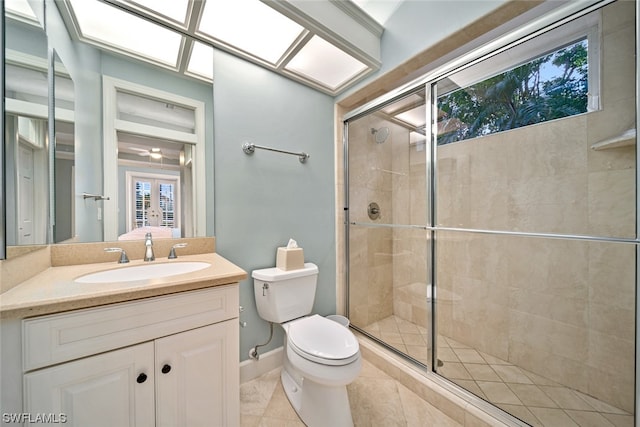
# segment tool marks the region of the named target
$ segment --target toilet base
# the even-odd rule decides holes
[[[295,411],[307,427],[325,427],[330,424],[333,427],[352,427],[353,423],[346,386],[325,386],[314,382],[308,379],[302,379],[301,384],[298,384],[285,368],[281,370],[281,379],[285,393]]]

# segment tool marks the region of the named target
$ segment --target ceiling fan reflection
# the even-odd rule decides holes
[[[139,151],[138,155],[141,156],[147,156],[153,159],[160,160],[164,157],[160,148],[143,149],[134,147],[131,147],[132,150]]]

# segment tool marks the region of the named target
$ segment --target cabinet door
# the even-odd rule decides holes
[[[67,420],[65,425],[98,427],[155,426],[154,399],[154,347],[152,342],[145,343],[97,355],[28,373],[24,375],[25,411],[32,414],[64,414]],[[140,375],[146,375],[146,379]]]
[[[192,330],[156,340],[156,409],[158,426],[215,426],[230,427],[239,426],[239,340],[238,318]]]

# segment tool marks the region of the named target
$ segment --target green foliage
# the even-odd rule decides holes
[[[587,111],[587,84],[588,78],[587,41],[583,40],[577,43],[472,85],[444,95],[438,99],[440,133],[438,137],[439,145],[476,137],[582,113]]]

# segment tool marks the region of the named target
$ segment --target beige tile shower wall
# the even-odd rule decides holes
[[[428,326],[427,291],[428,274],[427,234],[424,229],[414,228],[410,229],[399,227],[393,230],[394,251],[393,278],[393,311],[394,315],[426,328]],[[394,223],[403,225],[422,226],[427,224],[426,154],[424,142],[410,145],[408,129],[400,129],[401,138],[393,148],[393,164],[395,173],[393,181],[393,201]]]
[[[409,145],[409,130],[373,115],[350,124],[349,141],[350,220],[362,223],[403,225],[424,225],[426,220],[426,160],[424,146]],[[425,230],[401,228],[360,228],[352,227],[350,233],[350,316],[354,324],[364,326],[394,314],[425,326],[427,318],[426,295],[426,254],[427,244]],[[370,220],[367,214],[367,207],[370,202],[376,202],[380,206],[381,214],[379,220]],[[371,129],[389,128],[389,137],[382,143],[375,143]]]
[[[392,148],[395,135],[389,124],[376,116],[369,116],[351,123],[349,127],[349,209],[350,221],[362,223],[387,224],[393,222],[392,201]],[[392,314],[393,274],[393,237],[391,228],[350,227],[349,250],[349,310],[351,321],[356,325],[365,326]],[[380,144],[375,142],[371,129],[378,129],[383,126],[388,126],[391,132],[386,141]],[[367,208],[370,202],[375,202],[380,206],[381,214],[379,220],[368,219]]]
[[[438,238],[438,286],[452,297],[439,301],[437,308],[439,333],[512,363],[554,381],[581,391],[625,410],[633,412],[634,378],[635,270],[635,248],[632,244],[508,236],[493,236],[454,232],[440,232]]]
[[[437,254],[439,289],[451,297],[438,305],[438,328],[441,333],[631,412],[633,408],[635,265],[635,246],[628,244],[487,235],[449,232],[439,234]],[[591,145],[635,127],[634,2],[617,2],[603,8],[603,22],[601,111],[554,121],[438,148],[437,224],[448,227],[634,238],[636,225],[636,195],[635,146],[596,151],[590,149]]]

